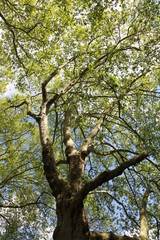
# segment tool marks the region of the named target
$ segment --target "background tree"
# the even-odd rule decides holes
[[[159,76],[159,4],[155,1],[55,1],[4,0],[0,3],[1,33],[1,63],[2,95],[10,82],[17,92],[11,96],[1,95],[1,136],[0,143],[1,187],[0,204],[2,208],[1,219],[5,227],[2,232],[3,239],[47,239],[46,227],[55,226],[54,240],[113,239],[136,239],[145,240],[149,239],[148,232],[150,228],[154,233],[154,238],[159,238],[159,214],[158,207],[160,186],[159,181]],[[138,228],[140,232],[137,237],[118,236]]]

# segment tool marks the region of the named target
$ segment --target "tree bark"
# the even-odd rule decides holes
[[[148,183],[147,187],[142,200],[142,204],[140,214],[140,240],[149,240],[149,231],[147,218],[146,214],[146,210],[148,198],[150,191],[150,184]]]
[[[102,232],[91,232],[90,235],[90,239],[88,240],[139,240],[139,238],[135,237],[130,237],[125,235],[121,236],[116,235],[111,232],[106,233]]]
[[[52,191],[53,196],[56,197],[58,193],[62,191],[67,187],[68,187],[67,182],[64,181],[61,176],[57,170],[56,164],[53,152],[48,125],[48,120],[46,111],[47,111],[45,102],[43,103],[38,123],[39,125],[40,136],[42,149],[42,158],[44,166],[44,172],[46,176],[46,178],[49,184]]]
[[[73,191],[77,192],[78,191],[82,188],[82,177],[85,169],[85,165],[86,165],[85,159],[82,158],[80,153],[77,150],[75,146],[75,144],[72,138],[71,129],[71,111],[69,108],[65,113],[65,118],[63,131],[64,139],[64,143],[66,147],[65,153],[66,155],[67,161],[69,165],[68,181]]]
[[[57,217],[57,224],[53,237],[54,240],[64,240],[62,239],[69,240],[89,240],[89,227],[87,219],[84,212],[84,208],[83,203],[79,206],[74,206],[73,203],[72,198],[74,198],[74,196],[70,195],[68,191],[64,194],[65,193],[61,194],[57,197],[56,211]]]

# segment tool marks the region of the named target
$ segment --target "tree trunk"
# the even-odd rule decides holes
[[[62,196],[63,195],[59,196],[58,195],[57,202],[56,210],[57,216],[57,224],[53,237],[54,240],[64,240],[62,239],[69,240],[89,240],[89,226],[84,212],[84,208],[83,204],[80,206],[74,206],[73,204],[72,197]]]
[[[104,116],[98,122],[95,128],[84,142],[80,151],[77,150],[73,141],[70,127],[71,123],[71,112],[69,108],[66,112],[63,131],[64,135],[64,141],[66,148],[66,156],[69,169],[68,174],[66,179],[63,178],[57,168],[56,161],[53,151],[49,128],[47,115],[49,110],[47,106],[46,88],[43,86],[43,101],[40,114],[38,115],[37,120],[39,126],[42,149],[42,155],[45,175],[52,191],[53,196],[56,198],[56,203],[57,225],[54,232],[53,237],[54,240],[95,240],[125,240],[136,239],[125,236],[117,236],[112,233],[93,233],[89,232],[89,226],[84,211],[83,202],[89,192],[106,182],[122,174],[127,168],[140,162],[148,156],[148,152],[144,152],[126,161],[116,168],[110,171],[105,171],[100,174],[94,179],[88,182],[84,186],[82,180],[87,160],[86,160],[89,152],[88,148],[89,148],[91,141],[98,132],[101,125],[102,125]],[[143,200],[142,211],[146,206],[146,195]],[[141,210],[141,216],[144,215]]]

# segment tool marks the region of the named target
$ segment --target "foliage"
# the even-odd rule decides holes
[[[67,164],[58,164],[67,160],[65,150],[63,131],[65,123],[65,112],[71,109],[71,128],[72,138],[77,149],[81,148],[84,140],[97,124],[98,119],[104,121],[89,147],[89,157],[83,178],[84,185],[105,170],[111,170],[145,150],[149,153],[149,157],[140,164],[126,169],[122,175],[100,186],[85,199],[85,208],[92,230],[111,231],[122,234],[129,229],[130,231],[139,228],[139,215],[143,195],[149,180],[152,188],[148,202],[148,213],[149,229],[155,229],[155,235],[158,240],[159,218],[160,184],[159,169],[160,130],[159,121],[160,112],[159,61],[159,4],[155,1],[120,1],[64,0],[58,1],[2,0],[0,4],[0,10],[1,37],[0,41],[1,57],[1,87],[0,94],[4,93],[8,83],[12,83],[18,92],[10,96],[1,95],[0,128],[0,170],[1,174],[0,183],[0,205],[2,209],[0,216],[5,226],[1,232],[3,239],[46,239],[42,233],[48,227],[55,226],[55,202],[45,177],[42,163],[41,148],[38,125],[28,112],[27,107],[31,106],[31,111],[38,116],[43,99],[42,85],[46,82],[47,95],[51,100],[51,106],[48,116],[48,122],[52,139],[52,147],[59,171],[66,180],[69,169]]]

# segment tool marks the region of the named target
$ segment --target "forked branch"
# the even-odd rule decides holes
[[[56,99],[63,95],[66,91],[67,90],[64,90],[60,93],[59,94],[55,94],[52,98],[47,99],[47,88],[46,90],[47,85],[61,70],[68,64],[76,59],[79,55],[75,55],[77,56],[72,57],[68,60],[66,61],[55,69],[46,79],[42,84],[42,90],[43,102],[46,102],[48,99],[48,107],[53,103],[54,103]],[[76,79],[75,78],[73,82],[77,82],[77,77]],[[72,88],[72,81],[69,85],[70,87],[70,84]],[[81,76],[78,77],[78,78],[79,79]]]
[[[25,100],[26,101],[21,102],[21,103],[16,105],[12,105],[5,109],[5,111],[9,109],[10,108],[18,108],[24,105],[27,105],[27,115],[31,116],[33,118],[37,121],[39,120],[39,115],[37,115],[31,111],[31,107],[30,103]]]
[[[93,139],[98,133],[104,121],[106,114],[110,112],[113,108],[117,102],[117,98],[113,103],[106,108],[101,116],[97,122],[97,123],[93,129],[90,133],[86,138],[80,148],[79,151],[81,155],[86,157],[87,155],[88,157],[89,152],[89,148],[91,144]]]

